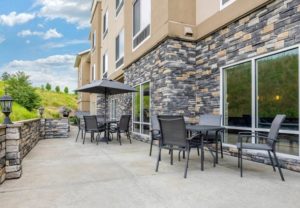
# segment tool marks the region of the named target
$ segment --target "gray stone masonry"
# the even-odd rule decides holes
[[[187,122],[192,123],[197,123],[200,114],[211,113],[220,115],[220,68],[233,63],[287,47],[295,45],[300,43],[300,0],[275,0],[264,6],[235,21],[232,22],[204,38],[194,42],[188,42],[177,39],[167,38],[150,51],[124,70],[124,77],[125,83],[134,86],[145,82],[150,81],[151,103],[151,114],[180,114],[184,115]],[[118,117],[122,114],[131,114],[132,106],[132,95],[117,95],[115,96],[110,96],[108,100],[118,97]],[[299,160],[292,160],[288,158],[280,158],[283,166],[286,168],[299,171]],[[268,163],[268,160],[262,155],[247,153],[247,158],[260,162]],[[132,134],[135,138],[148,141],[150,137],[143,137]],[[235,155],[232,149],[226,148],[228,154]],[[103,101],[99,100],[98,105],[98,109],[102,108]]]

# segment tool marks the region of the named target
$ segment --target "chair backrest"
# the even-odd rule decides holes
[[[151,129],[154,130],[155,130],[159,131],[160,129],[158,118],[158,116],[156,115],[152,115],[151,118]]]
[[[99,123],[100,123],[104,124],[105,122],[105,115],[96,115],[97,121]]]
[[[273,145],[276,141],[278,136],[279,130],[281,126],[281,125],[285,119],[286,117],[286,115],[276,115],[276,116],[272,122],[269,134],[268,133],[268,138],[267,142],[269,145]]]
[[[93,130],[97,130],[98,128],[97,120],[96,116],[83,116],[85,124],[85,129],[86,131]]]
[[[222,116],[221,115],[205,114],[204,115],[200,115],[199,121],[199,125],[216,126],[221,126],[221,120]]]
[[[158,118],[160,126],[161,134],[160,145],[172,145],[181,147],[185,147],[187,143],[186,140],[186,131],[185,122],[183,116],[166,116],[158,116]]]
[[[119,125],[119,129],[122,130],[128,131],[129,129],[129,125],[131,117],[131,115],[122,115],[120,119]]]

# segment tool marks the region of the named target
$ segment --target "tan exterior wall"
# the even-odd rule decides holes
[[[225,8],[221,9],[219,0],[151,0],[151,16],[150,37],[145,40],[141,45],[134,49],[132,48],[133,20],[133,4],[134,0],[124,0],[124,5],[116,18],[116,4],[115,0],[95,0],[95,8],[91,20],[91,38],[92,34],[96,29],[97,37],[97,47],[91,53],[91,67],[95,62],[97,71],[97,79],[102,79],[102,58],[104,53],[108,51],[108,75],[109,79],[118,79],[122,78],[124,68],[128,67],[132,63],[146,53],[164,39],[169,36],[194,41],[202,38],[208,34],[257,7],[271,0],[253,0],[249,1],[241,0],[236,0],[231,4]],[[116,70],[115,51],[115,38],[124,27],[124,64]],[[109,16],[108,29],[108,33],[103,40],[103,17],[107,9]],[[186,31],[192,31],[192,36],[186,36]]]
[[[87,53],[80,55],[78,55],[79,60],[78,69],[78,88],[86,84],[90,83],[90,55],[88,51]],[[78,93],[78,107],[79,111],[89,111],[89,109],[90,95],[87,93]]]
[[[95,64],[96,75],[96,79],[100,79],[101,73],[100,75],[101,61],[103,61],[99,58],[101,54],[101,40],[102,24],[102,20],[101,1],[97,1],[95,8],[93,11],[91,19],[90,41],[91,45],[91,63],[90,67],[93,68],[91,67]],[[97,47],[93,48],[93,34],[96,30],[96,46]],[[90,70],[90,79],[92,76],[92,70]]]

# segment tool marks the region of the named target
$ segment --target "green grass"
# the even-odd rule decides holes
[[[75,111],[77,110],[77,96],[73,94],[58,93],[50,91],[42,90],[39,88],[35,89],[42,99],[41,104],[45,109],[44,117],[49,118],[58,118],[60,115],[59,111],[61,107],[65,106]],[[13,122],[17,121],[30,119],[39,117],[38,111],[36,110],[35,110],[31,112],[27,110],[27,109],[15,102],[13,104],[13,111],[10,117]],[[0,83],[0,95],[1,97],[4,93],[4,84],[1,80]],[[2,113],[0,115],[0,123],[2,123],[4,117]]]

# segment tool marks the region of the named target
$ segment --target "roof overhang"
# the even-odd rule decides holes
[[[79,67],[81,60],[82,56],[86,54],[89,54],[90,53],[90,49],[83,51],[78,53],[76,57],[74,67],[77,68]]]

